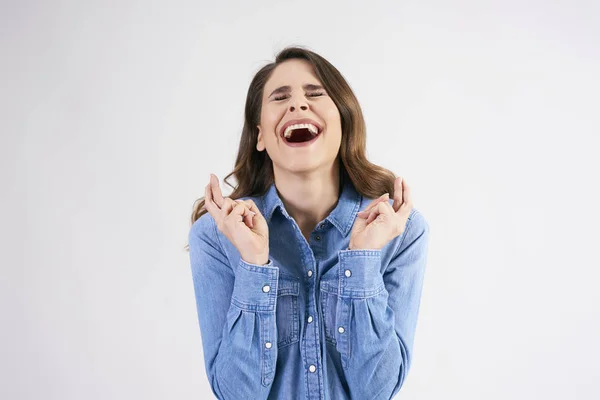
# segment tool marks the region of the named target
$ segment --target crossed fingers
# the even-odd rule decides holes
[[[367,224],[373,221],[380,214],[385,211],[385,209],[389,207],[397,215],[407,217],[412,207],[412,201],[410,188],[406,182],[402,177],[397,177],[394,182],[394,201],[392,206],[389,206],[388,199],[389,201],[389,193],[386,193],[371,202],[368,207],[364,210],[358,213],[358,217],[367,218]],[[387,203],[387,207],[378,206],[378,204],[383,202]]]
[[[234,200],[228,197],[223,197],[217,177],[210,173],[210,181],[205,188],[205,207],[217,222],[219,224],[227,218],[235,207],[243,207],[244,209],[242,218],[234,222],[243,222],[245,218],[249,225],[252,229],[253,225],[252,218],[255,214],[255,212],[251,211],[249,202],[244,200]]]

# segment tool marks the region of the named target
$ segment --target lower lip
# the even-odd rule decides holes
[[[282,137],[284,143],[291,147],[302,147],[309,146],[313,143],[321,136],[322,132],[321,132],[311,139],[311,140],[303,142],[290,142],[285,139],[285,137]]]

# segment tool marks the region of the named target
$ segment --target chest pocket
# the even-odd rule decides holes
[[[295,277],[280,273],[278,284],[276,313],[276,317],[278,338],[278,347],[286,346],[298,342],[299,338],[299,308],[298,304],[299,292],[299,280]]]

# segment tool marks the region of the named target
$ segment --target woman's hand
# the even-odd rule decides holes
[[[266,221],[252,200],[233,200],[228,197],[223,198],[217,177],[211,174],[209,183],[205,189],[205,207],[216,222],[218,229],[226,236],[239,252],[243,260],[252,264],[263,265],[269,262],[269,233]]]
[[[349,249],[353,250],[358,249],[381,249],[390,241],[397,236],[403,233],[409,216],[413,206],[409,187],[403,179],[400,177],[394,181],[394,201],[393,206],[389,204],[389,194],[387,193],[372,201],[370,205],[363,211],[359,212],[352,229]]]

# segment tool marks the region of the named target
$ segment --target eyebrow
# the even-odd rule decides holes
[[[275,89],[268,97],[269,98],[274,95],[277,94],[287,93],[291,91],[291,86],[287,85],[286,86],[282,86]],[[324,89],[323,86],[315,84],[306,84],[302,86],[305,91],[311,91],[315,90]]]

